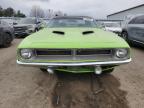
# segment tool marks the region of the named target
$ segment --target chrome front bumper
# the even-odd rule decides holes
[[[99,62],[90,62],[76,63],[30,63],[22,62],[17,60],[17,62],[19,65],[34,66],[97,66],[95,65],[103,66],[112,65],[116,65],[125,64],[131,62],[131,58],[123,61],[113,61]]]

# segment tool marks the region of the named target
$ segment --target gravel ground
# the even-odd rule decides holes
[[[16,64],[16,48],[22,39],[15,39],[11,47],[7,48],[0,48],[0,108],[143,108],[144,104],[144,85],[143,87],[144,77],[144,49],[136,48],[132,48],[132,56],[133,60],[130,64],[117,67],[115,71],[111,75],[97,76],[93,74],[75,74],[57,73],[53,75],[46,73],[41,72],[38,68],[28,67],[23,67]]]

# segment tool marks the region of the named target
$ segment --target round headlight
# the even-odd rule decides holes
[[[123,58],[127,56],[128,54],[128,50],[126,49],[117,49],[116,52],[116,56],[119,58]]]
[[[22,49],[20,52],[22,58],[26,59],[30,59],[32,57],[33,53],[34,52],[30,49]]]

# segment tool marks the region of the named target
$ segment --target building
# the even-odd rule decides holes
[[[111,14],[107,16],[107,19],[110,20],[124,20],[126,16],[136,15],[137,14],[144,14],[144,4],[137,6],[124,10]]]

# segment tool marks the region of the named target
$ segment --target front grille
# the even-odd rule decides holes
[[[113,57],[113,50],[111,49],[35,49],[34,51],[35,53],[35,57],[32,59],[37,60],[41,60],[56,61],[62,60],[63,61],[74,61],[72,60],[77,61],[86,60],[90,60],[95,61],[93,60],[100,61],[111,60]]]
[[[104,50],[98,49],[70,49],[72,50],[68,49],[39,49],[35,50],[37,56],[47,56],[52,55],[50,56],[58,55],[56,56],[61,55],[67,55],[71,56],[72,55],[76,56],[87,55],[98,55],[96,54],[102,55],[111,54],[112,50],[107,50],[109,49]]]
[[[21,27],[14,27],[14,31],[17,32],[23,31],[27,30],[27,27],[25,26]]]
[[[103,54],[103,55],[107,54],[111,54],[111,50],[106,50],[94,49],[92,50],[89,49],[85,50],[77,50],[77,55],[90,55]]]
[[[72,54],[71,50],[58,50],[54,49],[50,49],[48,50],[36,50],[36,55],[39,56],[48,56],[61,55],[71,55]]]

